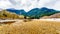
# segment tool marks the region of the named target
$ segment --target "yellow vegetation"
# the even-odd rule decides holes
[[[11,19],[23,19],[25,17],[22,15],[18,15],[14,13],[6,11],[7,10],[2,10],[4,11],[0,11],[0,18],[4,19],[8,19],[6,18]]]
[[[29,21],[25,22],[21,21],[14,23],[13,23],[9,25],[10,24],[5,24],[0,26],[0,34],[60,34],[60,22],[50,21],[37,20],[33,20],[31,21],[27,22]]]

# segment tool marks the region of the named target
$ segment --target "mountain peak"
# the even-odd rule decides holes
[[[35,11],[40,9],[38,8],[34,8],[30,10],[31,11]],[[29,12],[29,11],[28,11],[28,12]]]
[[[43,7],[39,10],[45,11],[46,10],[50,10],[48,8],[44,7]]]
[[[47,9],[49,8],[43,7],[40,9]]]

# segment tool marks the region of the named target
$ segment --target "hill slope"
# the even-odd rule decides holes
[[[60,13],[55,13],[57,14],[54,14],[50,16],[45,16],[41,18],[60,18]]]
[[[24,18],[24,16],[22,15],[18,15],[14,13],[6,11],[7,10],[3,10],[1,11],[0,12],[0,19],[15,19]]]

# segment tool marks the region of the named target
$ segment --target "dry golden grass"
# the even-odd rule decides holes
[[[0,11],[0,19],[24,19],[24,16],[22,15],[18,15],[15,13],[10,12],[5,10],[1,10],[3,11]]]
[[[28,22],[23,22],[23,21],[10,24],[9,26],[9,24],[5,24],[0,26],[0,34],[60,34],[60,22],[50,21],[37,20],[33,20]]]

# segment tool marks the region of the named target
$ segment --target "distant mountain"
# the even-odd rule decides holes
[[[33,18],[40,17],[38,16],[42,13],[41,12],[39,8],[35,8],[31,10],[27,13],[27,17],[28,16],[32,18],[33,16]]]
[[[10,12],[15,13],[18,15],[22,15],[27,16],[31,18],[35,18],[38,19],[44,16],[48,16],[52,15],[56,13],[60,13],[60,11],[55,10],[53,9],[49,9],[45,7],[41,8],[35,8],[27,12],[23,11],[25,10],[21,10],[11,9],[5,9]]]
[[[31,10],[27,13],[27,17],[28,16],[32,18],[40,18],[44,16],[48,16],[52,15],[56,13],[60,13],[60,11],[52,10],[54,9],[49,9],[45,7],[41,8],[35,8]]]
[[[12,9],[6,9],[7,11],[15,13],[19,15],[26,15],[26,12],[24,10],[20,10]]]

